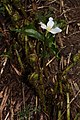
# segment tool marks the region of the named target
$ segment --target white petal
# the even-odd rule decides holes
[[[49,21],[52,20],[53,22],[53,18],[51,17],[50,16]]]
[[[51,29],[54,25],[53,17],[52,19],[50,16],[48,23],[47,22],[47,27],[49,27]]]
[[[46,29],[47,26],[43,23],[41,22],[39,23],[41,26],[41,28]]]
[[[62,31],[59,27],[55,27],[57,28],[53,28],[49,31],[53,34],[56,34]]]

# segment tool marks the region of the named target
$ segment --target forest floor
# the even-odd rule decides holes
[[[38,111],[34,110],[35,108],[34,106],[40,107],[37,102],[38,102],[38,98],[34,93],[30,86],[20,81],[19,68],[18,69],[16,58],[13,59],[12,62],[7,58],[1,55],[0,56],[0,81],[0,119],[3,120],[27,120],[58,120],[57,116],[56,118],[57,113],[55,109],[53,111],[55,115],[54,114],[54,118],[50,116],[40,108],[38,108]],[[79,54],[80,52],[80,0],[51,0],[45,1],[41,0],[41,2],[38,0],[36,4],[37,4],[37,9],[35,4],[33,7],[31,3],[30,2],[30,6],[28,9],[29,13],[30,11],[36,8],[38,12],[39,11],[44,11],[46,14],[46,11],[50,11],[51,17],[58,19],[61,19],[66,21],[66,29],[63,30],[60,34],[56,35],[56,37],[57,43],[61,51],[61,56],[60,67],[62,71],[66,69],[70,64],[72,64],[74,56]],[[80,120],[80,62],[77,62],[67,73],[66,81],[70,84],[71,88],[70,97],[70,115],[71,120]],[[56,73],[58,72],[58,64],[56,60],[53,60],[50,64],[49,75],[51,76],[49,76],[51,83],[51,85],[55,85]],[[5,51],[5,44],[8,44],[7,39],[9,38],[5,37],[5,41],[0,41],[0,52]],[[63,113],[62,111],[62,116],[65,116],[66,110],[66,102],[65,100],[64,106]],[[30,20],[32,20],[33,15],[31,14],[32,16],[29,16]],[[63,120],[70,120],[65,117],[63,117]],[[0,29],[2,25],[2,22],[0,19]],[[25,117],[25,114],[29,115],[27,116],[29,117]],[[27,110],[23,112],[23,109],[25,109]],[[65,84],[67,84],[66,83],[64,80]]]

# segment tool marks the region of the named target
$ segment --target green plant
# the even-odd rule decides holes
[[[41,26],[41,28],[46,30],[46,32],[44,31],[40,33],[41,32],[37,31],[35,27],[33,29],[33,26],[29,25],[25,27],[23,27],[19,29],[12,29],[12,31],[16,31],[14,32],[25,34],[23,35],[28,36],[34,38],[36,38],[34,39],[38,41],[41,42],[42,46],[42,50],[41,54],[42,52],[41,56],[44,57],[48,57],[52,55],[50,54],[54,54],[58,59],[59,57],[59,52],[56,42],[55,38],[55,34],[56,34],[62,31],[59,27],[58,28],[56,22],[54,22],[52,17],[50,17],[48,22],[46,26],[45,24],[41,22],[39,23]]]
[[[49,19],[47,23],[47,25],[42,22],[41,22],[37,25],[39,26],[37,31],[37,29],[33,24],[29,24],[21,27],[22,28],[16,28],[18,29],[13,28],[9,29],[13,32],[15,32],[19,35],[24,36],[22,37],[25,42],[25,47],[26,45],[25,49],[27,60],[27,61],[29,60],[33,67],[35,72],[30,74],[28,77],[29,81],[30,84],[34,86],[33,88],[35,88],[37,92],[40,99],[41,106],[44,112],[48,112],[46,104],[47,102],[45,98],[46,94],[45,92],[45,88],[43,78],[43,74],[45,74],[45,77],[48,78],[48,75],[46,67],[46,60],[51,56],[56,56],[54,57],[58,59],[56,60],[60,60],[60,55],[56,41],[56,34],[61,32],[62,31],[58,26],[56,21],[55,20],[54,22],[52,17],[49,17]],[[33,53],[29,53],[29,49],[32,50],[33,50],[34,46],[34,43],[32,46],[33,41],[36,45],[35,46],[36,47]],[[37,79],[34,78],[34,74],[38,75],[37,76]],[[21,60],[19,59],[20,66],[22,66]],[[20,55],[18,54],[17,54],[18,56]],[[40,62],[39,63],[39,64],[36,63]],[[37,65],[37,66],[34,65],[38,64]]]
[[[40,107],[36,108],[35,106],[33,107],[32,108],[30,104],[28,105],[27,106],[27,107],[21,111],[19,113],[20,120],[25,120],[23,119],[27,120],[32,118],[33,116],[34,113],[35,115],[35,112],[40,113],[41,109]]]

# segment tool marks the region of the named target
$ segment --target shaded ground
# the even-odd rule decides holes
[[[55,85],[55,81],[56,81],[58,76],[57,75],[60,66],[60,70],[62,71],[73,62],[73,56],[79,53],[80,53],[80,0],[59,0],[61,1],[56,0],[54,1],[45,1],[47,2],[42,1],[37,3],[38,5],[38,9],[41,11],[46,11],[46,9],[49,10],[51,9],[52,18],[53,17],[60,19],[64,19],[67,23],[66,29],[60,34],[59,33],[56,37],[57,43],[58,44],[61,51],[61,60],[59,66],[56,60],[52,61],[49,65],[49,67],[47,67],[50,81],[49,83],[44,82],[47,84],[46,86],[50,85],[53,88]],[[25,108],[25,104],[30,105],[31,108],[35,108],[35,106],[40,106],[36,102],[38,101],[34,91],[33,90],[30,85],[25,84],[21,82],[21,77],[17,74],[19,74],[17,70],[19,70],[19,67],[18,69],[16,58],[13,58],[15,59],[11,61],[1,56],[0,57],[0,69],[4,68],[2,74],[1,72],[0,81],[0,108],[0,114],[1,120],[20,120],[19,114],[18,113],[23,109],[21,108]],[[74,119],[78,113],[80,117],[80,64],[79,62],[75,65],[68,71],[66,80],[64,80],[65,84],[64,85],[66,84],[66,81],[68,81],[71,87],[70,97],[71,105],[71,120],[75,120]],[[32,120],[48,120],[48,115],[42,111],[40,112],[34,112],[30,113],[31,118],[29,119]],[[1,52],[3,51],[8,44],[7,40],[9,36],[4,35],[5,39],[3,44],[3,41],[0,41],[0,48]],[[52,117],[51,116],[50,120],[57,120],[56,113],[56,106],[55,109],[51,112],[54,112],[54,118]],[[66,111],[65,110],[65,106],[66,102],[64,103],[63,116],[65,116]],[[32,10],[32,6],[29,7],[28,10]],[[48,96],[46,99],[49,99],[49,92],[48,94],[47,92]],[[1,27],[2,25],[2,20],[0,23]],[[79,120],[80,118],[79,116],[76,120]],[[62,118],[66,120],[66,117],[64,117]],[[30,5],[32,5],[31,2]],[[26,111],[29,112],[29,111],[30,110]],[[24,115],[25,114],[21,115],[24,116]],[[26,120],[26,118],[23,119]],[[4,64],[5,62],[5,66]]]

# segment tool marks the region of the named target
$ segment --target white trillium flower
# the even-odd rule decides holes
[[[42,29],[45,29],[49,32],[53,34],[56,34],[62,31],[59,27],[54,27],[54,22],[52,17],[50,17],[48,23],[47,21],[47,25],[41,22],[38,24],[40,24]]]

